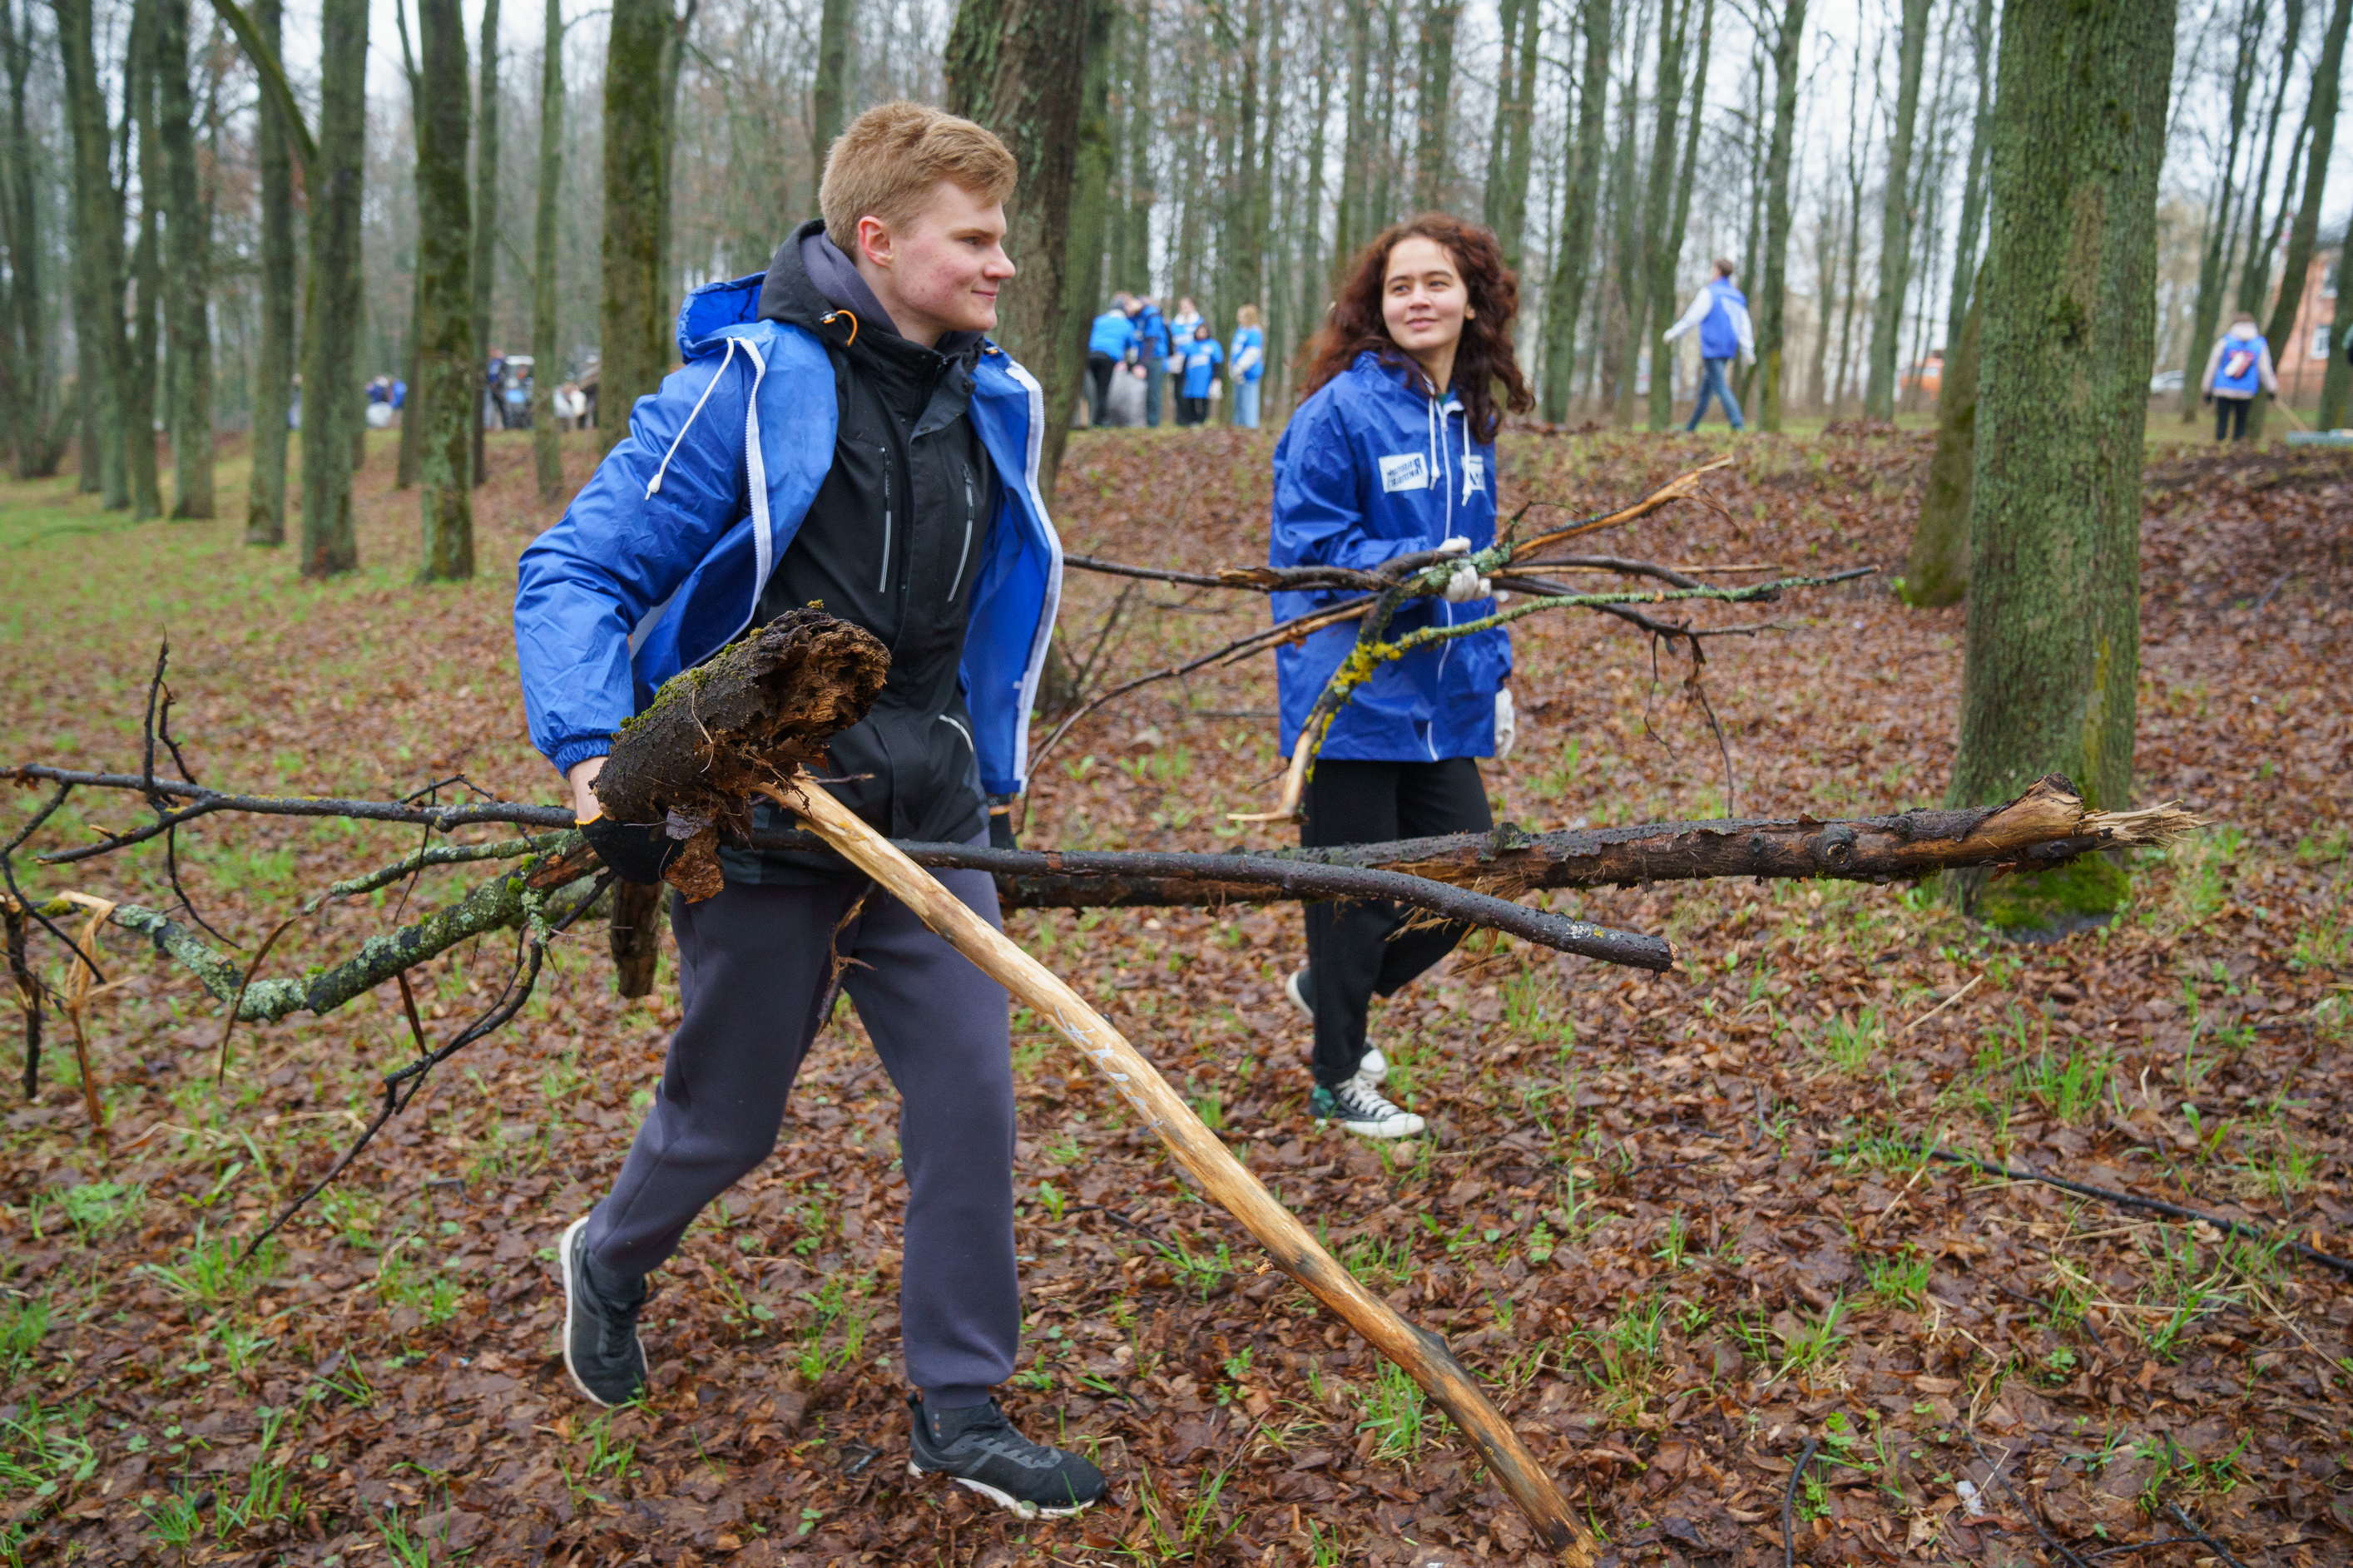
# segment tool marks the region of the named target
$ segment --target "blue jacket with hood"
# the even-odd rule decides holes
[[[749,626],[764,588],[833,463],[837,416],[834,374],[825,345],[805,329],[756,316],[765,273],[698,288],[681,305],[677,337],[685,363],[631,410],[629,433],[607,457],[561,519],[522,552],[513,620],[531,739],[559,772],[610,750],[612,737],[667,679],[714,654]],[[1044,407],[1039,382],[992,343],[983,346],[968,413],[999,479],[999,501],[974,594],[960,670],[984,791],[1002,795],[1022,790],[1028,765],[1028,725],[1060,595],[1063,554],[1038,489]]]
[[[1475,442],[1459,398],[1430,396],[1409,370],[1366,351],[1350,368],[1306,399],[1291,419],[1276,448],[1270,565],[1324,564],[1368,569],[1461,535],[1480,550],[1494,541],[1493,448]],[[1509,633],[1500,626],[1452,638],[1385,664],[1342,708],[1318,755],[1334,760],[1430,761],[1493,753],[1493,695],[1513,666]],[[1289,755],[1313,704],[1357,637],[1352,620],[1317,632],[1277,655],[1282,750]],[[1492,598],[1453,605],[1433,596],[1407,602],[1391,623],[1391,637],[1428,626],[1475,620],[1494,612]],[[1272,595],[1272,614],[1280,622],[1355,595],[1336,591]]]

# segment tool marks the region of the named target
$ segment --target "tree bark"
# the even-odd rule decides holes
[[[1688,39],[1693,7],[1700,0],[1666,0],[1662,6],[1653,105],[1655,118],[1642,224],[1644,258],[1640,307],[1630,312],[1629,328],[1640,335],[1651,366],[1648,397],[1648,425],[1652,431],[1665,430],[1672,418],[1674,348],[1662,340],[1674,318],[1674,272],[1683,237],[1671,220],[1677,181],[1678,124],[1683,85],[1683,49]]]
[[[1331,271],[1334,283],[1371,235],[1368,187],[1371,174],[1372,128],[1367,116],[1373,7],[1360,0],[1345,7],[1349,19],[1349,71],[1339,201]]]
[[[565,86],[562,59],[564,30],[560,0],[545,0],[540,99],[540,132],[534,221],[533,290],[533,335],[534,358],[533,443],[535,476],[540,498],[550,502],[561,497],[564,482],[560,441],[554,407],[554,392],[563,374],[558,317],[559,217],[564,164]]]
[[[1983,314],[1981,302],[1968,310],[1945,365],[1937,408],[1937,438],[1902,587],[1902,598],[1915,606],[1939,606],[1957,603],[1966,595],[1968,581],[1969,520],[1975,462],[1979,360]]]
[[[155,401],[162,365],[160,304],[163,285],[162,240],[157,197],[164,184],[158,130],[155,48],[158,0],[133,0],[123,77],[128,110],[123,127],[126,172],[134,159],[142,195],[136,234],[127,272],[132,289],[130,369],[124,397],[125,447],[133,520],[163,516],[155,426]]]
[[[1775,101],[1765,168],[1767,199],[1758,324],[1758,423],[1764,431],[1782,430],[1787,398],[1784,382],[1787,342],[1787,258],[1791,216],[1790,169],[1803,41],[1808,12],[1807,0],[1784,0],[1776,19],[1772,50],[1775,87]],[[1826,334],[1826,308],[1821,323]]]
[[[361,426],[355,367],[363,306],[360,264],[365,118],[364,75],[369,15],[368,0],[322,0],[318,162],[308,173],[310,259],[305,298],[301,452],[301,574],[314,579],[357,569],[358,552],[351,500],[353,437]]]
[[[42,219],[48,208],[35,169],[37,146],[27,121],[28,85],[36,58],[29,10],[20,24],[15,0],[0,0],[0,68],[5,70],[9,90],[8,115],[0,149],[0,247],[6,248],[9,279],[0,327],[0,348],[8,363],[0,366],[0,416],[7,418],[13,447],[13,471],[19,479],[46,477],[56,470],[63,445],[50,434],[55,368],[46,279],[48,259]]]
[[[260,227],[259,248],[260,278],[259,330],[255,368],[253,457],[245,540],[250,545],[273,547],[284,543],[290,400],[295,367],[297,268],[295,247],[291,139],[283,110],[274,95],[264,93],[257,108],[257,150]],[[283,0],[258,0],[252,14],[262,42],[274,58],[280,47]]]
[[[1419,212],[1435,210],[1442,205],[1448,180],[1450,138],[1447,133],[1451,116],[1455,42],[1461,0],[1423,0],[1419,30],[1414,161],[1413,205]]]
[[[1911,218],[1910,176],[1930,0],[1904,0],[1899,52],[1899,86],[1882,208],[1879,289],[1874,309],[1865,393],[1865,411],[1872,419],[1893,420],[1903,309],[1910,280]],[[2158,0],[2169,10],[2171,0]]]
[[[852,0],[822,0],[816,64],[810,95],[813,164],[811,190],[820,189],[825,162],[834,140],[840,134],[846,123],[849,37]]]
[[[75,301],[84,452],[80,489],[98,491],[107,510],[129,509],[131,502],[125,405],[131,355],[123,324],[125,271],[121,205],[111,178],[108,110],[97,74],[91,0],[54,0],[72,153]]]
[[[2288,237],[2281,279],[2265,335],[2277,359],[2293,334],[2316,245],[2338,109],[2348,21],[2353,21],[2353,0],[2334,0],[2306,110],[2308,153],[2299,207]],[[2267,401],[2258,397],[2249,412],[2249,436],[2259,439],[2263,432]],[[2340,258],[2339,298],[2353,285]],[[2343,242],[2346,255],[2353,255],[2353,232]]]
[[[1865,137],[1860,132],[1847,139],[1845,171],[1847,185],[1847,232],[1842,275],[1846,283],[1841,299],[1836,392],[1829,401],[1835,410],[1849,407],[1853,371],[1852,350],[1854,321],[1860,291],[1861,226],[1863,189],[1862,152]],[[1858,113],[1861,70],[1860,38],[1854,46],[1850,89],[1849,122],[1861,127],[1866,123]]]
[[[427,582],[464,580],[474,572],[470,472],[472,436],[480,427],[480,355],[473,342],[474,292],[470,276],[473,237],[467,178],[469,99],[467,51],[460,0],[418,0],[420,65],[417,91],[417,183],[419,227],[419,317],[416,325],[419,374],[421,552],[419,579]]]
[[[2094,807],[2120,804],[2131,787],[2137,668],[2139,496],[2146,380],[2152,345],[2156,197],[2173,47],[2172,0],[2090,0],[2064,9],[2018,1],[2005,14],[1991,153],[1992,201],[2000,218],[1986,265],[1982,391],[1971,515],[1970,585],[1959,744],[1950,797],[1955,805],[2004,796],[2040,773],[2065,771]],[[1963,889],[1964,901],[2002,929],[2048,931],[2108,917],[2123,902],[2126,876],[2111,859],[2088,858],[2054,874]]]
[[[189,0],[156,0],[155,78],[159,138],[164,180],[160,195],[165,228],[165,284],[163,298],[169,363],[166,419],[173,451],[174,492],[169,516],[177,519],[210,519],[216,515],[212,405],[213,369],[208,311],[211,210],[199,186],[192,121],[195,110],[189,79]]]
[[[485,374],[492,328],[496,277],[496,223],[500,152],[499,0],[483,0],[474,134],[474,177],[471,212],[470,304],[470,372],[473,381],[469,425],[470,481],[477,488],[485,481],[486,415],[505,405],[499,389],[488,389],[491,409],[485,409]]]
[[[1037,379],[1044,395],[1039,484],[1050,494],[1079,388],[1084,336],[1076,329],[1089,304],[1072,285],[1092,274],[1092,255],[1072,249],[1071,221],[1092,205],[1082,191],[1079,151],[1082,128],[1101,120],[1088,112],[1090,97],[1107,89],[1100,66],[1112,9],[1107,0],[962,0],[950,37],[944,61],[949,109],[993,130],[1012,152],[1019,170],[1018,186],[1009,202],[1007,248],[1024,274],[1000,310],[999,342]]]
[[[662,284],[663,236],[670,196],[668,150],[671,134],[663,66],[675,23],[669,0],[613,0],[604,82],[602,289],[600,310],[599,441],[607,449],[626,437],[635,402],[656,390],[672,356],[668,333],[671,303]]]
[[[2282,44],[2273,60],[2273,96],[2259,141],[2262,157],[2253,181],[2247,186],[2245,217],[2241,235],[2246,247],[2235,299],[2236,308],[2253,314],[2259,309],[2267,289],[2270,260],[2276,247],[2277,232],[2262,222],[2269,188],[2269,175],[2277,150],[2277,137],[2283,121],[2287,86],[2292,73],[2285,68],[2299,46],[2306,11],[2306,0],[2285,0]]]
[[[1603,146],[1612,0],[1583,0],[1582,14],[1585,56],[1578,99],[1576,140],[1571,175],[1565,183],[1544,321],[1546,352],[1542,399],[1542,417],[1556,424],[1567,419],[1576,365],[1577,329],[1584,308],[1591,245],[1593,199],[1598,186]]]
[[[1985,174],[1992,105],[1991,69],[1994,27],[1993,0],[1978,0],[1970,23],[1977,92],[1955,248],[1955,259],[1947,311],[1946,342],[1951,346],[1959,344],[1971,312],[1978,269],[1978,247],[1984,225]],[[1948,364],[1942,385],[1949,388],[1953,374]]]

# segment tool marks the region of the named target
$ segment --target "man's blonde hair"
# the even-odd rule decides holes
[[[859,220],[870,215],[894,227],[911,221],[942,181],[951,181],[983,205],[1003,202],[1013,192],[1018,170],[1011,153],[994,133],[972,121],[929,106],[903,100],[878,105],[864,111],[835,140],[828,153],[818,199],[828,235],[844,251],[854,255]]]

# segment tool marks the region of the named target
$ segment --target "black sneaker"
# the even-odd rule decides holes
[[[628,1404],[644,1393],[648,1363],[638,1331],[638,1316],[647,1296],[643,1281],[637,1282],[633,1292],[622,1298],[609,1295],[590,1279],[585,1248],[585,1229],[589,1220],[585,1215],[568,1226],[560,1242],[558,1263],[565,1297],[565,1358],[567,1370],[579,1390],[596,1404],[609,1407]]]
[[[1320,1122],[1337,1121],[1346,1131],[1371,1138],[1394,1139],[1416,1136],[1423,1131],[1426,1124],[1420,1116],[1406,1111],[1385,1098],[1362,1072],[1334,1089],[1317,1084],[1311,1093],[1311,1114]]]
[[[1103,1472],[1082,1457],[1029,1441],[1015,1430],[995,1400],[969,1408],[927,1412],[919,1394],[907,1399],[913,1420],[910,1475],[943,1474],[1023,1519],[1071,1517],[1102,1498],[1107,1485]]]
[[[1288,975],[1284,987],[1285,995],[1298,1010],[1312,1019],[1314,1012],[1309,968],[1302,967]],[[1359,1059],[1357,1073],[1368,1082],[1377,1085],[1385,1079],[1389,1068],[1385,1057],[1377,1047],[1366,1045]]]

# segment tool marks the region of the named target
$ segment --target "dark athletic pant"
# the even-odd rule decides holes
[[[2216,440],[2220,442],[2245,438],[2249,409],[2253,402],[2252,397],[2238,398],[2217,396],[2213,400],[2216,416]]]
[[[826,1006],[831,947],[849,959],[840,977],[902,1100],[901,1149],[908,1190],[900,1301],[902,1351],[909,1378],[936,1407],[979,1405],[1013,1370],[1020,1326],[1011,1199],[1014,1122],[1007,993],[880,889],[835,937],[865,882],[848,877],[812,886],[730,885],[698,905],[672,898],[685,1015],[670,1048],[659,1092],[610,1194],[595,1209],[585,1240],[599,1272],[629,1279],[652,1271],[673,1254],[686,1227],[711,1201],[764,1162],[776,1145],[789,1089]],[[957,899],[998,925],[995,882],[983,871],[936,872]]]
[[[1347,903],[1316,902],[1304,905],[1310,996],[1314,1007],[1314,1076],[1324,1087],[1336,1087],[1356,1073],[1365,1050],[1368,1003],[1374,994],[1388,996],[1440,961],[1467,933],[1463,924],[1445,923],[1401,930],[1407,914],[1384,900]],[[1437,762],[1318,761],[1305,787],[1301,842],[1308,847],[1376,842],[1429,835],[1487,830],[1493,823],[1475,759],[1459,758]]]
[[[1088,357],[1091,426],[1101,428],[1107,423],[1109,395],[1113,373],[1119,362],[1109,354],[1091,352]]]

